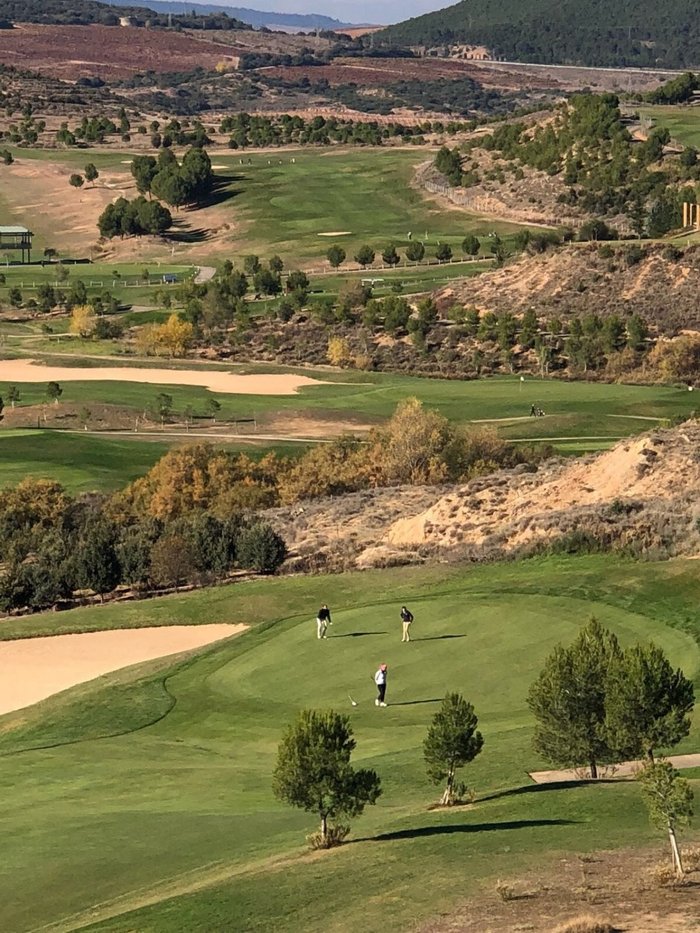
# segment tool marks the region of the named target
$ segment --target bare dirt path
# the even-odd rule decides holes
[[[216,272],[216,268],[211,266],[200,266],[197,270],[194,280],[195,284],[204,284],[212,280]]]
[[[205,646],[213,642],[239,634],[247,629],[246,625],[211,624],[195,626],[170,626],[115,630],[31,638],[0,642],[0,714],[24,708],[61,691],[130,665]]]
[[[585,769],[566,769],[557,771],[530,772],[529,776],[538,784],[552,783],[585,779]],[[628,777],[633,775],[644,765],[644,761],[630,761],[620,763],[610,768],[605,776],[609,778]],[[666,759],[678,769],[683,769],[700,767],[700,753],[670,756]]]

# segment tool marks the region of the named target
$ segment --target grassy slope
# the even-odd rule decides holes
[[[532,723],[523,698],[545,655],[559,639],[569,640],[593,611],[626,641],[651,636],[694,678],[700,671],[700,652],[693,637],[700,585],[688,564],[642,565],[587,557],[478,568],[430,568],[263,581],[146,603],[15,620],[5,634],[38,633],[61,623],[64,628],[220,620],[265,623],[244,636],[175,665],[168,675],[163,661],[113,676],[2,720],[5,858],[0,869],[0,913],[3,928],[22,932],[53,921],[52,930],[69,930],[93,922],[93,929],[129,931],[252,930],[397,930],[466,896],[490,878],[516,873],[531,859],[647,840],[652,836],[633,785],[533,789],[523,772],[541,764],[529,748]],[[352,713],[360,760],[381,773],[386,791],[379,805],[355,823],[354,843],[326,856],[307,856],[300,845],[314,818],[282,807],[270,797],[269,779],[281,726],[301,707],[311,705],[349,709],[348,690],[361,701]],[[475,807],[446,813],[425,810],[436,792],[424,779],[420,748],[426,725],[445,689],[460,689],[475,703],[486,740],[484,753],[467,774],[482,799]],[[390,665],[389,709],[377,711],[372,704],[371,673],[381,659]],[[321,598],[333,605],[336,637],[320,644],[314,637],[313,614]],[[416,614],[416,642],[400,645],[396,607],[407,600]],[[697,744],[697,728],[683,748]]]
[[[697,403],[694,395],[680,388],[659,386],[632,386],[531,379],[522,384],[517,378],[497,378],[472,381],[426,379],[390,374],[348,372],[336,373],[307,371],[328,384],[301,389],[297,394],[284,396],[233,395],[210,393],[206,388],[107,382],[63,382],[62,402],[79,404],[115,402],[138,411],[152,406],[158,393],[165,390],[173,397],[174,411],[182,411],[188,404],[201,413],[208,397],[212,394],[222,403],[221,419],[294,411],[321,412],[381,419],[389,417],[401,399],[414,395],[456,422],[482,421],[526,416],[535,401],[548,413],[546,418],[526,420],[501,426],[505,434],[515,437],[576,437],[598,435],[617,437],[647,429],[654,424],[634,418],[664,418],[691,412]],[[20,386],[24,405],[45,403],[46,384],[38,381]],[[6,395],[8,383],[0,381],[0,395]],[[66,358],[65,366],[74,366],[76,361]],[[164,368],[162,361],[153,361],[150,365]]]
[[[531,380],[522,386],[518,380],[503,378],[469,382],[420,379],[392,375],[344,373],[338,376],[319,372],[320,378],[347,379],[347,384],[333,382],[290,396],[215,395],[222,404],[220,420],[272,416],[290,412],[340,418],[351,416],[380,420],[389,416],[401,399],[414,394],[458,423],[526,416],[533,400],[545,408],[547,417],[493,423],[503,436],[523,441],[556,439],[552,444],[562,453],[569,454],[601,449],[614,443],[614,439],[654,428],[658,419],[692,412],[695,397],[686,391],[667,387],[644,387]],[[170,444],[187,442],[186,435],[151,443],[140,440],[138,434],[116,437],[60,433],[56,431],[0,430],[0,485],[16,483],[25,476],[58,478],[70,491],[111,490],[146,472]],[[132,383],[63,383],[62,402],[77,406],[116,402],[140,415],[144,408],[152,408],[160,390],[172,394],[175,413],[191,405],[195,413],[204,414],[206,400],[212,395],[204,388],[141,385]],[[21,385],[22,404],[45,403],[45,383]],[[260,449],[274,449],[283,455],[298,452],[298,445],[262,441]],[[8,384],[0,382],[0,396],[6,397]],[[225,443],[229,449],[237,449],[236,441]],[[221,431],[232,430],[222,422]],[[240,449],[251,449],[243,441]],[[264,423],[258,430],[265,433]]]
[[[106,492],[121,488],[132,480],[144,474],[165,453],[169,445],[157,442],[140,442],[127,439],[62,434],[55,432],[20,431],[0,432],[0,463],[2,467],[0,485],[14,485],[26,477],[48,477],[60,482],[73,493],[97,490]]]
[[[233,175],[231,208],[236,220],[243,222],[245,236],[237,244],[237,252],[267,256],[275,252],[289,260],[307,264],[316,260],[323,266],[327,249],[337,240],[351,257],[364,242],[380,250],[390,241],[401,247],[408,244],[407,232],[412,232],[414,239],[427,237],[426,246],[432,256],[438,241],[450,243],[458,256],[463,238],[469,231],[483,237],[494,229],[506,238],[521,229],[518,225],[495,222],[459,211],[447,211],[438,207],[410,185],[416,165],[433,156],[424,150],[362,149],[303,149],[270,157],[258,154],[251,155],[252,165],[239,165],[239,158],[216,155],[215,163],[229,166]],[[335,238],[318,235],[347,230],[351,234]]]
[[[667,127],[673,138],[688,146],[694,146],[700,149],[700,113],[697,107],[693,108],[686,106],[654,106],[645,104],[638,107],[641,115],[652,119],[656,125]]]

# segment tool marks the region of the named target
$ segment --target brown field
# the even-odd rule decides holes
[[[525,88],[536,89],[551,89],[560,86],[555,78],[548,75],[513,75],[506,71],[497,71],[484,68],[475,62],[433,58],[411,59],[370,59],[338,58],[329,66],[282,66],[264,69],[264,73],[287,80],[298,80],[307,77],[313,84],[324,78],[333,86],[353,83],[364,87],[380,87],[404,80],[419,80],[423,81],[452,80],[469,77],[487,87],[512,90]]]
[[[21,156],[3,172],[2,204],[6,215],[20,222],[29,217],[39,247],[55,244],[58,230],[64,255],[85,255],[98,241],[97,219],[106,206],[119,197],[134,198],[137,191],[127,163],[122,171],[104,170],[95,186],[86,185],[78,190],[70,187],[69,180],[73,167],[65,163],[25,159]],[[230,211],[225,203],[195,209],[184,209],[173,213],[175,238],[167,241],[156,237],[115,239],[102,244],[101,250],[92,257],[105,261],[118,261],[166,259],[172,261],[199,262],[229,247],[234,233]]]
[[[75,80],[82,76],[98,76],[104,79],[122,79],[147,70],[162,72],[189,71],[199,66],[212,71],[221,60],[232,66],[237,64],[236,48],[210,40],[196,39],[189,35],[163,30],[127,27],[85,26],[53,26],[23,24],[2,34],[2,63],[64,80]]]

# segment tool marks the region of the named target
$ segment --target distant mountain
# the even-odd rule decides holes
[[[602,66],[660,66],[670,68],[687,68],[700,65],[700,19],[697,0],[532,0],[501,0],[497,3],[484,3],[477,0],[463,0],[442,10],[405,21],[374,34],[375,43],[384,41],[392,45],[437,47],[458,44],[488,47],[494,57],[515,61]]]
[[[118,26],[121,17],[128,17],[135,25],[142,26],[148,23],[157,26],[168,26],[170,18],[167,14],[160,14],[150,7],[132,5],[127,2],[98,2],[94,0],[0,0],[0,23],[36,23],[50,25],[86,25],[93,24]],[[172,13],[173,25],[178,24],[183,27],[192,26],[223,29],[251,29],[248,24],[233,17],[228,8],[224,8],[229,15],[225,17],[219,13],[203,14],[196,19],[191,16],[192,4],[176,4],[183,12],[167,11]]]
[[[258,11],[251,9],[193,2],[179,2],[179,0],[142,0],[142,5],[159,13],[188,14],[194,11],[203,15],[210,14],[225,14],[256,28],[267,27],[284,27],[312,31],[318,29],[332,31],[351,25],[330,17],[318,14],[294,14]],[[104,2],[114,5],[124,5],[118,0],[104,0]]]

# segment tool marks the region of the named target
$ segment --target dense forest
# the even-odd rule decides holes
[[[436,46],[463,43],[488,46],[495,57],[510,60],[549,63],[570,63],[594,66],[657,66],[680,68],[700,64],[700,22],[696,0],[668,0],[664,4],[649,0],[616,0],[615,4],[600,0],[505,0],[498,4],[478,4],[470,0],[463,0],[453,6],[397,24],[375,35],[373,40],[395,45]]]
[[[9,25],[15,22],[25,22],[55,25],[87,25],[94,24],[118,26],[120,16],[130,16],[136,25],[167,26],[206,29],[252,29],[249,25],[223,13],[204,15],[158,13],[143,7],[127,5],[107,5],[96,0],[0,0],[0,22]]]

